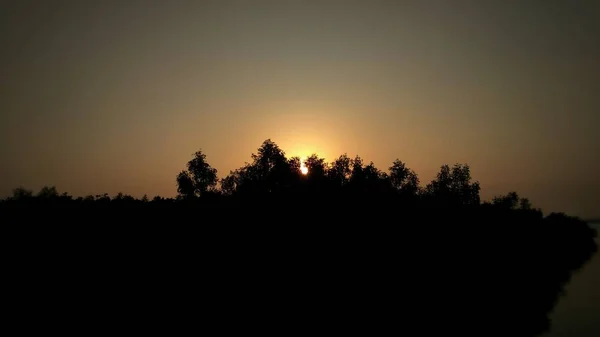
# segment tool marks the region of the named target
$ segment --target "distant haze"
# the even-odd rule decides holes
[[[0,9],[0,196],[8,196],[12,188],[22,185],[36,190],[47,184],[76,195],[124,192],[135,196],[150,195],[175,196],[175,176],[199,147],[222,177],[248,160],[264,139],[271,138],[290,155],[306,156],[314,152],[330,160],[347,151],[384,170],[398,157],[419,174],[423,184],[432,180],[442,164],[469,163],[475,179],[481,181],[483,199],[515,189],[545,211],[562,211],[584,217],[599,217],[600,163],[600,13],[597,1],[349,1],[149,1],[53,1],[3,0]]]

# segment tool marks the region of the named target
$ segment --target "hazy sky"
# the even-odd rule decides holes
[[[305,156],[315,152],[330,161],[342,153],[358,154],[385,170],[396,157],[418,172],[423,183],[429,182],[442,164],[469,163],[475,179],[481,181],[483,198],[515,190],[546,211],[562,211],[586,217],[600,215],[600,5],[595,1],[484,1],[371,1],[200,1],[152,0],[0,1],[0,196],[8,196],[13,188],[21,185],[36,190],[47,184],[75,195],[122,192],[134,195],[176,195],[175,176],[200,147],[221,177],[248,161],[264,139],[271,138],[290,155]]]

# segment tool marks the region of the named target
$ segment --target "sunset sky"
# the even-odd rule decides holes
[[[442,164],[469,163],[475,179],[481,181],[483,198],[515,190],[546,211],[562,211],[585,217],[600,216],[600,11],[597,1],[427,1],[324,1],[225,1],[0,0],[0,198],[10,195],[12,189],[20,185],[36,190],[47,184],[76,195],[124,192],[135,196],[176,195],[175,176],[200,147],[221,177],[244,164],[266,138],[271,138],[290,155],[307,156],[314,152],[330,161],[346,151],[386,170],[397,157],[418,173],[423,184],[432,180]]]

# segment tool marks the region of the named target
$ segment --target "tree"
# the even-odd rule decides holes
[[[302,162],[301,158],[296,156],[289,159],[287,164],[290,176],[289,177],[289,183],[291,188],[297,190],[301,183],[305,180],[306,176],[302,172]]]
[[[389,167],[390,174],[389,175],[390,182],[393,188],[399,192],[403,194],[410,195],[416,195],[419,190],[419,179],[416,173],[412,170],[407,167],[403,162],[396,158],[391,167]]]
[[[288,165],[291,173],[297,178],[300,176],[301,172],[302,163],[301,162],[301,158],[296,156],[288,159]]]
[[[189,197],[198,196],[198,197],[215,188],[217,181],[217,170],[211,167],[206,161],[206,155],[200,150],[195,152],[192,159],[187,163],[187,170],[181,171],[176,178],[178,194],[183,197]]]
[[[517,192],[513,191],[504,196],[497,196],[493,198],[492,203],[495,206],[507,209],[513,210],[517,209],[524,210],[532,210],[532,206],[530,201],[526,198],[520,198]]]
[[[13,190],[12,196],[13,200],[22,200],[31,198],[33,196],[33,192],[30,190],[28,190],[23,187],[19,187],[14,189]]]
[[[252,154],[253,163],[245,168],[244,173],[254,181],[253,187],[264,193],[270,193],[282,191],[291,185],[291,181],[293,174],[290,168],[290,163],[286,157],[284,151],[275,143],[270,139],[266,139],[258,149],[256,154]]]
[[[327,165],[324,158],[320,158],[317,154],[313,154],[304,161],[306,166],[308,169],[308,177],[310,181],[321,181],[326,176],[327,172]]]
[[[222,193],[226,195],[238,194],[245,195],[263,195],[266,193],[277,193],[290,190],[299,179],[300,171],[300,159],[295,157],[288,160],[285,155],[285,152],[274,142],[270,139],[266,139],[261,145],[256,152],[251,155],[252,163],[247,163],[242,167],[233,171],[227,176],[220,181],[220,188]]]
[[[238,170],[234,170],[236,171],[230,171],[230,174],[224,178],[222,178],[220,182],[220,186],[221,192],[225,195],[232,195],[235,193],[240,180],[240,175]]]
[[[125,203],[129,202],[130,203],[135,201],[135,199],[133,196],[125,194],[121,192],[119,192],[112,200],[112,201],[121,203]]]
[[[348,187],[353,197],[357,197],[357,196],[369,198],[380,196],[386,194],[389,189],[389,180],[387,174],[378,170],[372,161],[368,165],[363,165],[363,161],[361,157],[357,155],[354,159],[350,160],[351,171],[348,183]]]
[[[357,155],[356,154],[355,158],[351,161],[351,171],[350,182],[353,183],[357,183],[363,180],[363,162],[361,157]]]
[[[523,210],[530,210],[532,209],[532,205],[529,199],[527,198],[520,198],[519,203],[519,208]]]
[[[364,167],[362,171],[363,175],[363,179],[368,182],[375,182],[382,178],[388,177],[387,176],[387,175],[376,168],[373,162],[370,162],[369,164]]]
[[[285,152],[275,143],[270,139],[266,139],[258,149],[257,154],[252,153],[253,165],[260,170],[257,171],[266,177],[274,169],[279,168],[287,163],[287,160],[285,156]]]
[[[179,195],[186,198],[191,197],[195,195],[195,189],[194,182],[190,175],[188,171],[181,171],[178,175],[176,179],[177,185],[177,191]]]
[[[425,191],[427,196],[436,200],[438,204],[453,205],[480,205],[480,195],[479,197],[480,187],[479,182],[471,182],[471,178],[470,167],[466,164],[456,164],[451,168],[447,165],[442,166],[436,178],[427,186]]]
[[[328,178],[333,182],[334,186],[343,186],[347,184],[350,178],[351,172],[351,160],[347,154],[343,154],[330,164],[328,172]]]
[[[492,204],[495,206],[507,209],[516,209],[518,204],[519,204],[519,197],[517,193],[515,192],[509,192],[507,195],[503,196],[497,196],[493,198]]]
[[[58,197],[59,195],[55,186],[43,186],[39,192],[38,191],[37,197],[41,199],[54,199]]]

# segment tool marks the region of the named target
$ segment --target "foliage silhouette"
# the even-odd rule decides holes
[[[43,253],[27,259],[41,266],[56,266],[58,246],[76,247],[77,254],[66,257],[65,273],[95,261],[111,260],[103,264],[108,274],[129,275],[139,287],[152,281],[158,271],[165,275],[154,283],[171,283],[171,289],[204,289],[199,298],[215,320],[236,317],[249,326],[268,328],[275,322],[304,331],[327,328],[362,333],[411,331],[421,335],[456,333],[471,336],[537,336],[551,327],[548,316],[574,271],[580,268],[597,251],[596,234],[583,220],[562,214],[544,214],[515,192],[481,203],[479,182],[473,181],[468,164],[442,165],[435,179],[422,188],[417,174],[397,158],[385,173],[356,155],[352,160],[346,153],[329,163],[314,153],[304,161],[308,174],[300,174],[301,158],[290,158],[269,138],[251,156],[251,161],[218,180],[217,171],[208,164],[206,155],[199,150],[176,177],[178,198],[136,198],[124,194],[77,197],[58,193],[55,187],[45,187],[36,195],[23,188],[14,189],[13,196],[1,201],[0,208],[5,223],[80,223],[71,235],[58,235],[26,244]],[[257,305],[268,307],[269,323],[255,315]],[[113,254],[89,260],[105,249],[106,243],[111,241]],[[226,303],[235,303],[246,316],[236,314]],[[139,275],[128,271],[135,265]],[[181,290],[182,298],[190,295]]]
[[[198,197],[212,190],[217,184],[217,170],[211,167],[206,161],[206,155],[200,150],[194,153],[194,158],[187,163],[187,170],[181,171],[176,178],[178,188],[177,189],[180,196],[184,198]]]

